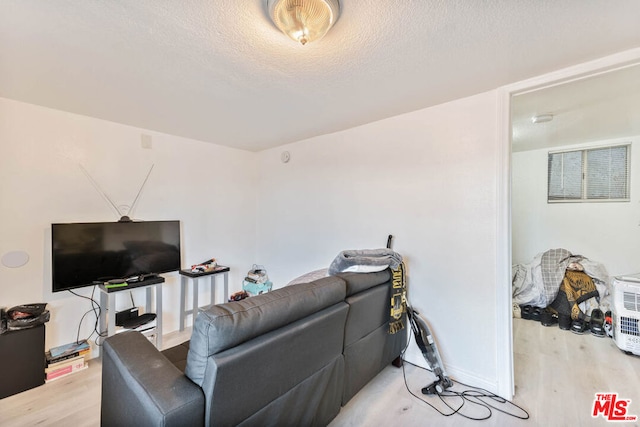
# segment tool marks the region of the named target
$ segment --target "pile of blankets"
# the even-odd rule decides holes
[[[551,249],[535,257],[531,263],[514,265],[512,271],[512,288],[513,304],[528,305],[544,308],[552,305],[560,307],[570,306],[572,311],[579,310],[584,313],[590,313],[592,309],[598,307],[604,311],[610,309],[610,280],[606,269],[602,264],[592,261],[582,255],[574,255],[566,249]],[[571,313],[573,319],[577,313]]]

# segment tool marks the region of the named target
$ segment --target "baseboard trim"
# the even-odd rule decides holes
[[[493,380],[481,377],[467,370],[445,363],[444,362],[444,367],[448,376],[455,381],[459,381],[472,387],[478,387],[499,395],[497,378]],[[413,364],[424,367],[427,367],[427,363],[418,348],[412,343],[409,347],[404,355],[404,359]],[[463,389],[467,388],[463,385],[457,385]]]
[[[480,377],[463,369],[449,366],[445,364],[446,369],[448,374],[454,381],[458,381],[467,384],[468,386],[482,388],[492,393],[499,394],[497,381],[493,381],[489,379]],[[464,389],[466,386],[458,384]]]

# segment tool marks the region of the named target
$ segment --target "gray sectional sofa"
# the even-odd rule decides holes
[[[395,334],[388,334],[389,308],[391,297],[391,271],[386,270],[375,273],[345,273],[278,289],[269,293],[234,302],[211,306],[198,312],[190,341],[161,353],[139,332],[127,332],[111,337],[104,342],[103,360],[101,422],[102,426],[237,426],[326,426],[353,396],[388,364],[398,359],[407,341],[407,328]]]

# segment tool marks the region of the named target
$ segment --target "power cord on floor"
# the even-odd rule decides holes
[[[96,335],[96,339],[94,341],[97,346],[101,346],[103,344],[98,340],[107,336],[107,334],[99,331],[98,328],[99,320],[101,313],[101,308],[98,302],[94,298],[96,286],[94,286],[91,293],[91,296],[89,297],[78,294],[71,290],[67,290],[72,294],[78,297],[89,300],[91,303],[91,309],[84,313],[80,320],[77,331],[76,343],[80,343],[80,332],[81,326],[86,316],[91,313],[94,313],[95,317],[95,321],[93,330],[90,335],[85,339],[88,340],[94,335]]]
[[[405,387],[412,396],[426,404],[443,416],[459,415],[465,418],[472,420],[480,421],[488,419],[493,415],[492,409],[512,417],[524,420],[529,419],[530,415],[524,408],[510,401],[479,387],[471,386],[462,382],[451,379],[453,382],[470,388],[461,392],[450,390],[435,393],[444,404],[450,411],[445,413],[422,397],[416,394],[409,388],[406,375],[405,364],[408,364],[420,369],[430,372],[432,370],[408,361],[404,357],[408,344],[402,352],[402,368]],[[482,416],[476,417],[463,413],[462,409],[466,403],[477,406],[486,410],[486,415]],[[503,404],[521,411],[521,414],[502,409],[484,400],[485,399],[492,401],[499,404]],[[455,398],[460,399],[459,404],[453,405],[446,401],[447,398]]]

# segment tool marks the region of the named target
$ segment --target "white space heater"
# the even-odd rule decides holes
[[[623,351],[637,355],[640,355],[640,274],[636,275],[616,277],[613,283],[613,338],[617,346]]]

